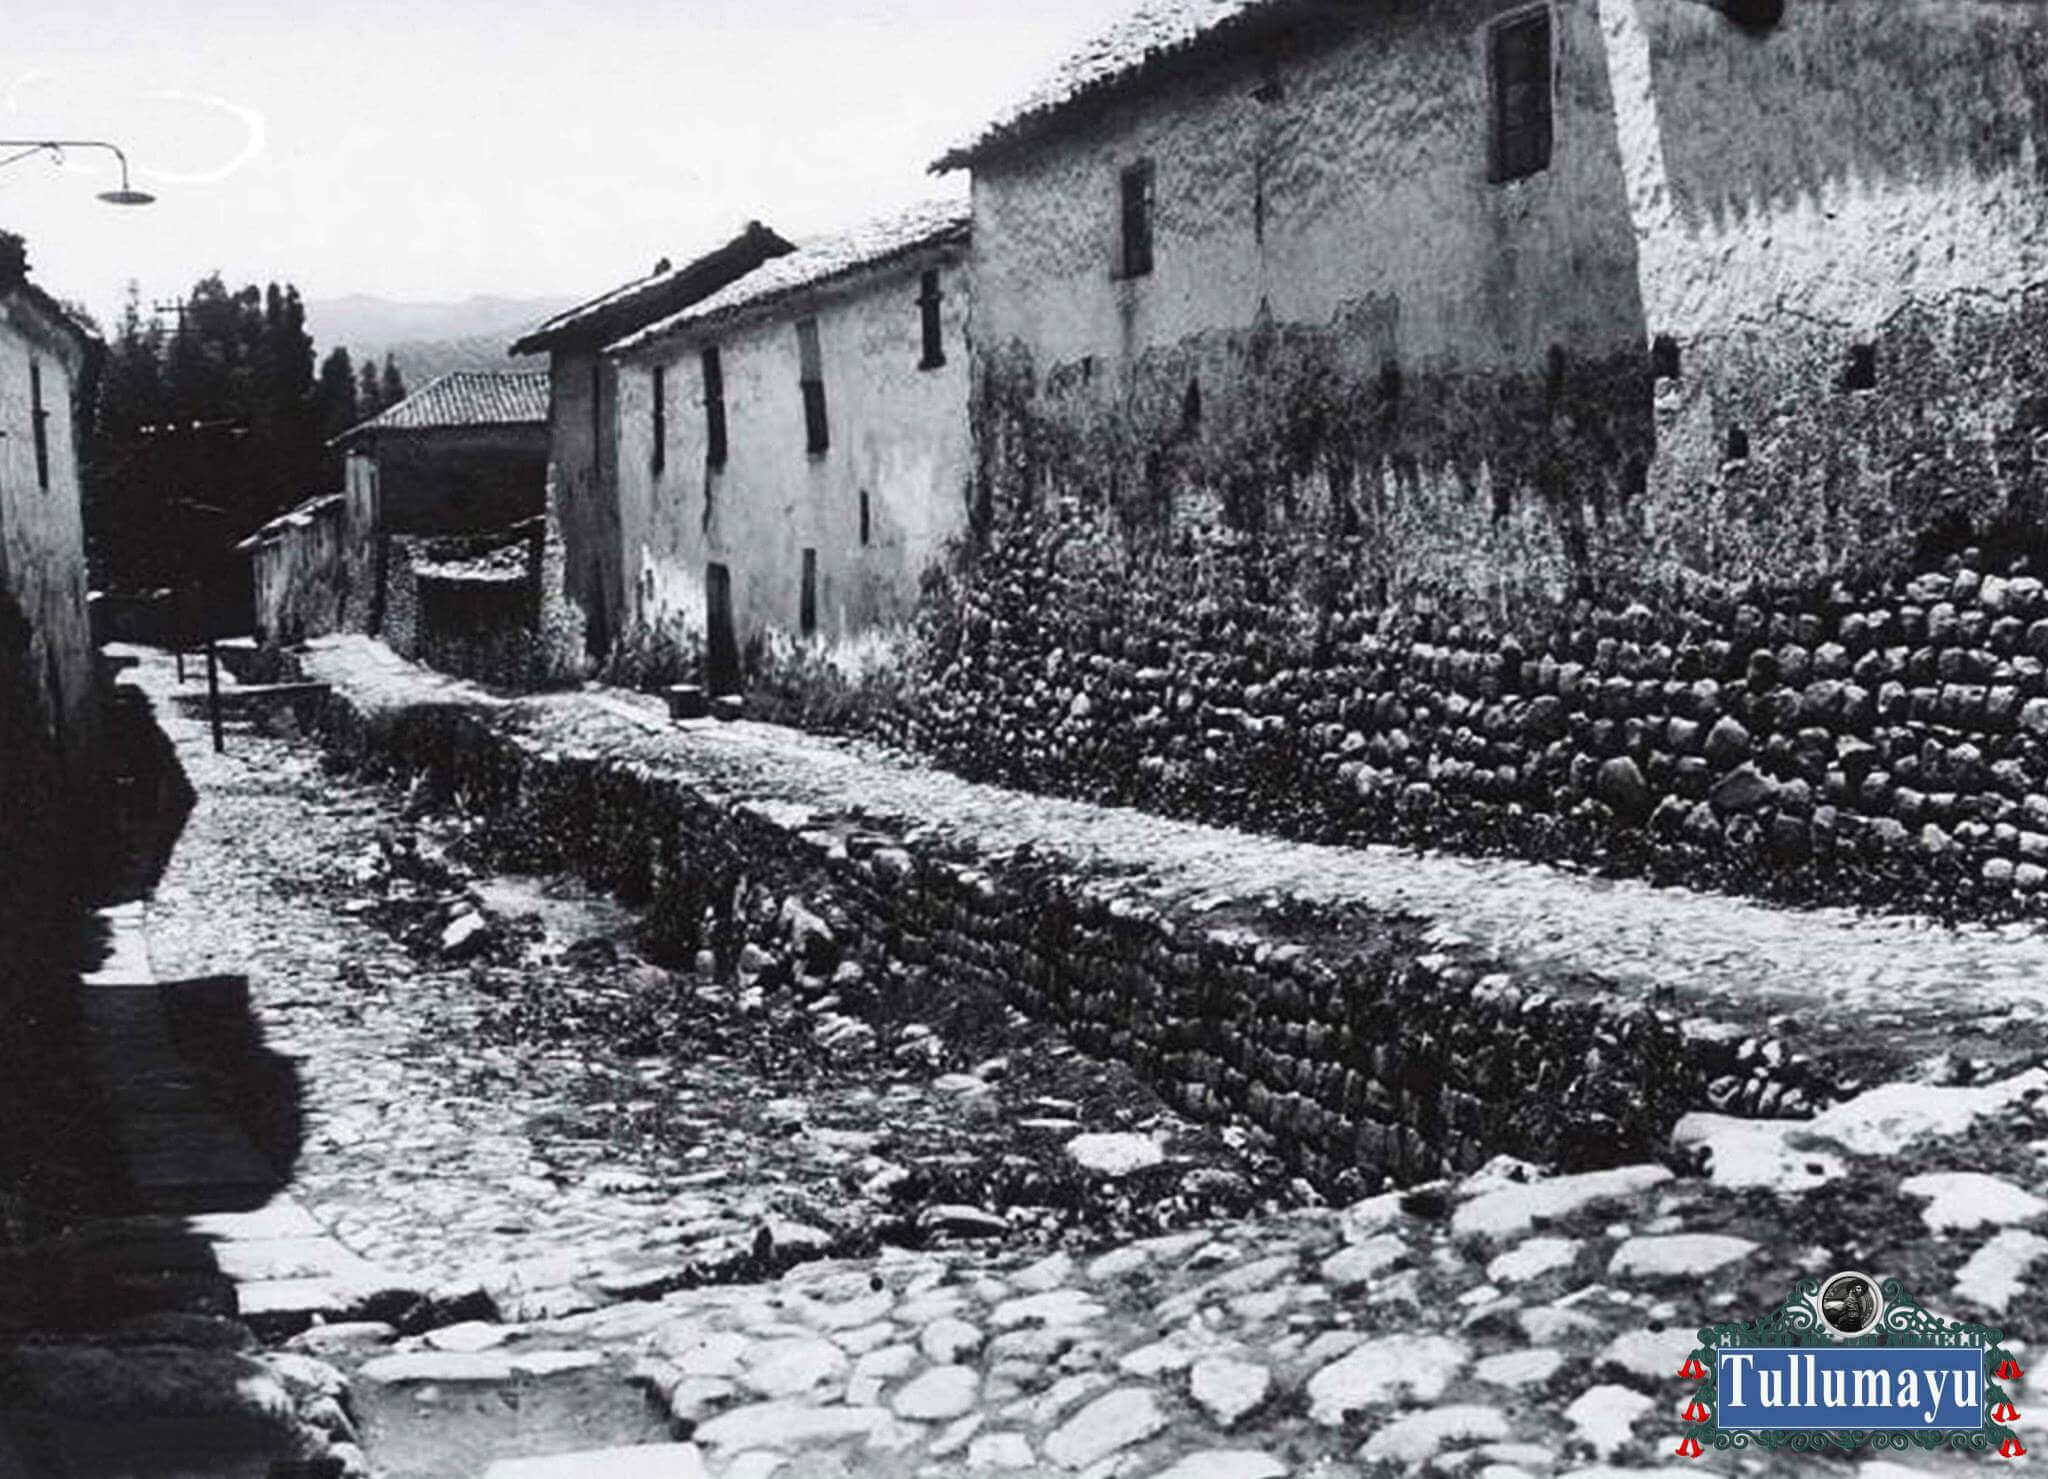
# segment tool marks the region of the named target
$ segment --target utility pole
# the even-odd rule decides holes
[[[161,300],[151,303],[152,313],[158,317],[175,312],[178,322],[178,331],[183,332],[187,305],[185,300],[181,298],[172,300]]]

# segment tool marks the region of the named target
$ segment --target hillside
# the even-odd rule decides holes
[[[457,369],[505,369],[537,366],[509,358],[508,345],[523,332],[577,301],[569,298],[522,299],[479,295],[455,302],[410,303],[356,294],[307,303],[308,326],[323,357],[335,346],[345,346],[358,364],[368,357],[380,361],[388,352],[396,361],[408,386],[418,386],[437,376]]]

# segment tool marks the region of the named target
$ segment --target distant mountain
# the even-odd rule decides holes
[[[393,356],[409,388],[417,388],[439,375],[459,369],[545,368],[537,358],[514,360],[507,353],[510,344],[528,329],[581,300],[566,298],[525,299],[478,295],[457,302],[410,303],[357,294],[329,300],[312,300],[306,306],[308,326],[322,359],[335,347],[346,347],[356,362]]]

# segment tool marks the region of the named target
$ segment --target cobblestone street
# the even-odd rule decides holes
[[[1040,1025],[1005,1022],[1009,1054],[942,1072],[941,1053],[855,1043],[844,1054],[778,1058],[772,1014],[706,979],[693,989],[696,1039],[631,1053],[605,1028],[604,995],[668,989],[679,978],[637,958],[635,914],[565,878],[463,876],[458,832],[419,797],[329,775],[313,742],[231,726],[224,756],[175,704],[168,657],[145,653],[137,671],[200,798],[147,913],[148,945],[160,974],[246,971],[266,1045],[295,1063],[304,1113],[290,1192],[377,1273],[335,1283],[320,1319],[287,1343],[347,1379],[344,1452],[388,1479],[440,1476],[1070,1474],[1217,1479],[1436,1471],[1511,1478],[1663,1471],[1691,1387],[1676,1376],[1703,1321],[1761,1315],[1800,1277],[1855,1266],[1894,1276],[1931,1308],[2001,1322],[2021,1357],[2048,1320],[2036,1223],[2048,1206],[2048,1073],[1957,1073],[1955,1052],[1928,1055],[1910,1081],[1865,1090],[1806,1122],[1687,1116],[1663,1160],[1562,1178],[1502,1159],[1476,1175],[1328,1207],[1239,1135],[1179,1119],[1121,1067],[1088,1060]],[[991,791],[754,725],[672,732],[631,696],[585,692],[521,706],[554,742],[659,747],[756,796],[843,802],[1018,840],[1068,838],[1190,897],[1249,887],[1397,894],[1403,907],[1485,939],[1509,958],[1681,981],[1691,992],[1834,1012],[1968,977],[2031,983],[2034,937],[1782,912],[1722,898],[1639,891],[1610,916],[1618,886],[1512,865],[1292,847]],[[356,644],[317,657],[320,676],[411,703],[451,687]],[[2031,1000],[2018,986],[1973,999],[1987,1060],[2033,1055]],[[992,1213],[948,1167],[1007,1159],[1057,1185]],[[524,977],[592,1014],[521,1036]],[[497,952],[470,955],[449,910],[489,922]],[[1790,1473],[1792,1459],[1711,1455],[1701,1468]],[[2022,1434],[2048,1437],[2032,1381],[2014,1386]]]

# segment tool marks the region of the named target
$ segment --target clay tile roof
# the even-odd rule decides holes
[[[759,222],[750,222],[734,238],[677,268],[633,281],[549,319],[511,346],[513,356],[562,348],[596,348],[698,302],[764,262],[794,250],[790,242]]]
[[[498,372],[494,371],[458,371],[441,376],[373,418],[345,431],[339,441],[372,431],[407,431],[495,425],[546,424],[549,413],[549,374],[545,371]]]
[[[635,350],[677,331],[725,322],[751,310],[760,310],[803,290],[819,287],[932,247],[966,243],[971,233],[971,209],[965,200],[938,200],[923,203],[897,214],[803,244],[790,254],[772,259],[707,298],[612,344],[612,352]]]
[[[1288,11],[1306,8],[1299,0],[1146,0],[1109,29],[1065,59],[1045,80],[973,136],[956,144],[931,167],[935,174],[967,166],[995,148],[1019,140],[1077,104],[1132,83],[1163,61],[1209,46],[1223,47],[1249,34],[1257,25]],[[1321,0],[1326,5],[1348,0]]]

